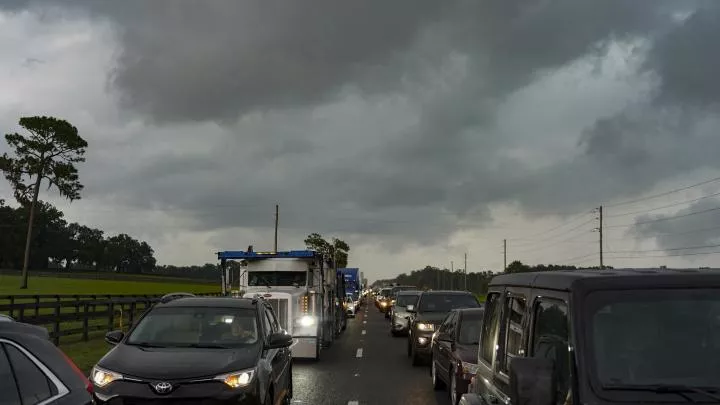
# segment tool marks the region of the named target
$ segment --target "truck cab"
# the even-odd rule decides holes
[[[317,252],[309,250],[280,252],[258,252],[226,251],[218,253],[224,275],[223,280],[231,279],[227,274],[227,260],[242,260],[244,265],[238,278],[238,288],[242,297],[251,297],[262,296],[271,306],[275,312],[281,327],[294,337],[291,348],[293,357],[319,359],[321,349],[330,346],[343,327],[342,322],[342,310],[337,298],[338,278],[333,263]],[[233,290],[223,281],[223,292]]]

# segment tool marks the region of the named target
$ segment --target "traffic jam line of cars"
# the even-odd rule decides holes
[[[453,405],[526,404],[546,405],[603,403],[607,404],[720,403],[720,293],[720,270],[716,269],[626,269],[574,270],[498,275],[491,280],[486,300],[482,307],[461,299],[462,292],[394,290],[390,288],[377,292],[376,307],[390,314],[392,336],[408,335],[408,355],[415,366],[430,358],[430,382],[436,390],[448,388]]]

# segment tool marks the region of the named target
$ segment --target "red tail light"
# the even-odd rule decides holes
[[[77,366],[62,350],[58,349],[63,357],[73,370],[81,379],[85,385],[87,391],[91,394],[93,393],[93,385],[84,374]]]

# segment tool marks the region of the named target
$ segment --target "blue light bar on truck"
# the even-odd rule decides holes
[[[224,259],[228,260],[237,259],[257,259],[280,258],[314,258],[322,256],[318,252],[310,250],[291,250],[293,251],[271,252],[261,252],[229,251],[225,251],[217,252],[218,258],[220,260]]]

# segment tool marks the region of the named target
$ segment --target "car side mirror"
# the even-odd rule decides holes
[[[123,331],[119,330],[115,330],[113,331],[107,332],[105,336],[105,340],[108,344],[115,345],[116,345],[122,341],[125,335]]]
[[[550,359],[529,357],[516,357],[511,360],[510,365],[510,400],[513,405],[554,405],[556,402],[557,390],[557,383],[554,372],[554,361]]]
[[[276,349],[289,347],[293,342],[293,336],[285,332],[281,332],[279,333],[274,333],[268,336],[265,346],[266,349]]]
[[[415,310],[415,306],[411,304],[412,305],[407,305],[406,310],[408,310],[406,311],[410,313],[414,313],[416,312]]]
[[[437,339],[438,341],[451,342],[452,342],[452,338],[448,333],[442,332],[444,333],[439,333]]]

